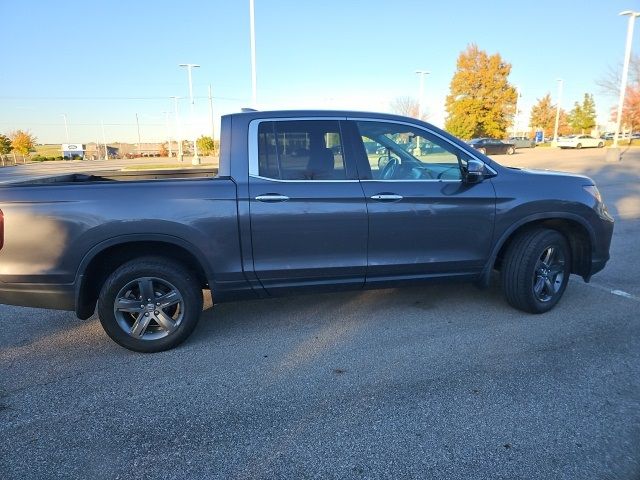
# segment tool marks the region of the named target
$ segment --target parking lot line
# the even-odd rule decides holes
[[[606,286],[593,283],[587,283],[586,285],[609,293],[614,295],[632,300],[640,303],[640,298],[632,294],[622,290],[608,287]]]

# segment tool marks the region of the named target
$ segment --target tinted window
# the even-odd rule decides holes
[[[460,164],[467,162],[466,154],[444,140],[421,129],[403,124],[362,121],[357,123],[358,129],[364,143],[372,178],[384,180],[431,180],[435,179],[448,180],[457,180],[461,178]]]
[[[347,178],[345,167],[339,121],[312,121],[296,121],[264,122],[259,125],[258,137],[259,175],[268,178],[286,180],[339,180]]]

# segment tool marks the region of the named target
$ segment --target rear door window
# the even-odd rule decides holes
[[[277,121],[260,123],[258,130],[258,162],[259,176],[270,179],[311,181],[316,180],[343,180],[350,178],[344,156],[344,151],[339,121],[327,120],[301,120],[299,121]]]

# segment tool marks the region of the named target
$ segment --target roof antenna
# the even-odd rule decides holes
[[[241,107],[241,112],[246,113],[252,112],[256,112],[259,111],[253,108],[245,107],[244,107],[242,109]]]

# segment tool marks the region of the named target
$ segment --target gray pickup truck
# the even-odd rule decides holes
[[[83,320],[97,312],[105,331],[116,343],[133,350],[151,352],[172,348],[190,336],[202,312],[203,289],[210,289],[214,303],[303,292],[374,288],[430,280],[457,279],[488,285],[492,270],[498,270],[507,302],[525,312],[542,313],[552,308],[562,296],[572,272],[587,281],[607,263],[614,224],[592,180],[583,176],[503,167],[451,135],[425,122],[393,115],[337,111],[240,112],[222,117],[220,164],[218,173],[189,171],[128,173],[117,172],[59,175],[0,187],[0,303],[72,310]]]

